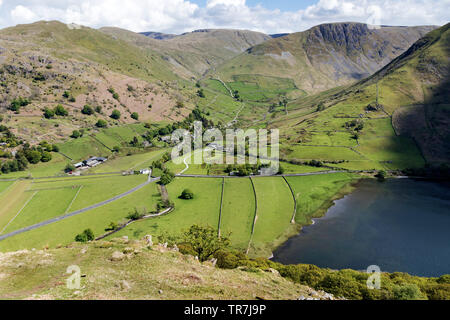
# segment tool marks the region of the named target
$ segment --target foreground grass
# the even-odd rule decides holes
[[[42,251],[25,251],[14,253],[0,254],[0,299],[172,299],[256,299],[257,297],[267,299],[296,299],[301,295],[308,296],[308,288],[285,279],[274,273],[261,271],[247,272],[239,270],[226,270],[215,268],[173,251],[162,253],[156,249],[147,248],[143,242],[133,241],[127,243],[118,240],[113,242],[96,242],[92,244],[73,244],[66,248]],[[81,288],[77,290],[66,289],[66,280],[70,275],[65,272],[70,265],[78,265],[85,277],[81,278]],[[119,261],[110,260],[113,251],[123,251],[128,247],[135,253],[128,254],[129,258]]]

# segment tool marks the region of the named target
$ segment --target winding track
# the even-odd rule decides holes
[[[146,182],[126,192],[114,197],[104,201],[82,209],[54,218],[23,228],[4,235],[0,235],[0,241],[22,233],[36,229],[41,227],[47,225],[63,220],[70,217],[75,216],[88,211],[95,209],[123,198],[135,192],[152,183],[160,180],[160,177],[152,179],[150,175]]]

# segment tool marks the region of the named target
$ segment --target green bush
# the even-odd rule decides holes
[[[120,111],[116,109],[114,109],[111,114],[110,116],[111,118],[116,120],[120,119],[121,115]]]
[[[133,112],[131,115],[131,118],[135,120],[139,120],[139,114],[137,112]]]
[[[46,119],[50,119],[54,118],[55,114],[56,113],[52,110],[48,108],[45,108],[43,114]]]
[[[86,242],[95,240],[95,237],[93,232],[91,229],[87,229],[83,231],[83,233],[76,235],[75,240],[75,241],[80,242]]]
[[[133,220],[138,220],[142,218],[145,214],[143,213],[138,212],[138,211],[136,208],[135,211],[131,213],[127,216],[128,219]]]
[[[90,115],[94,114],[94,109],[89,105],[85,105],[82,110],[81,113],[86,115]]]
[[[99,119],[96,124],[96,126],[100,128],[104,128],[107,127],[107,122],[105,120]]]
[[[426,299],[426,297],[421,291],[419,287],[415,284],[402,284],[404,285],[395,286],[393,290],[394,299],[399,300],[422,300]]]
[[[59,105],[56,106],[54,110],[54,113],[59,116],[68,116],[68,112],[63,106],[59,104]]]
[[[189,200],[193,199],[194,197],[194,193],[189,189],[184,189],[182,192],[181,196],[180,194],[180,199]]]
[[[74,130],[71,135],[71,138],[77,139],[77,138],[81,137],[81,134],[78,130]]]

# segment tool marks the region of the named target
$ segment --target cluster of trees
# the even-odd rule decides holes
[[[30,100],[26,98],[18,97],[11,101],[10,105],[8,109],[15,112],[20,112],[20,108],[28,105],[32,102]]]
[[[203,128],[205,129],[214,127],[214,122],[209,120],[206,118],[207,114],[206,114],[197,107],[193,110],[185,120],[171,124],[168,124],[167,126],[157,129],[150,130],[143,136],[147,141],[151,142],[155,137],[162,136],[166,136],[172,134],[175,130],[180,129],[184,129],[189,130],[194,121],[198,121],[202,122]]]
[[[40,162],[47,162],[51,161],[52,157],[51,152],[58,152],[59,150],[56,145],[52,145],[44,141],[37,146],[31,147],[28,143],[24,144],[22,148],[15,153],[14,159],[9,160],[1,164],[1,169],[2,173],[6,174],[12,172],[22,171],[26,170],[29,164],[36,164]]]
[[[55,117],[56,116],[60,116],[64,117],[69,115],[68,111],[60,104],[58,104],[54,109],[46,108],[44,110],[43,114],[46,119],[51,119]]]
[[[81,111],[82,114],[88,115],[92,115],[96,112],[99,113],[101,113],[102,110],[100,106],[98,106],[94,109],[92,106],[88,105],[84,105]]]
[[[352,129],[356,131],[362,131],[364,127],[364,123],[362,120],[358,119],[354,119],[350,121],[345,123],[344,126],[344,127],[348,129]]]
[[[253,165],[249,164],[244,164],[240,165],[234,164],[236,165],[229,164],[225,169],[226,174],[227,173],[236,172],[238,176],[244,176],[257,175],[262,166],[261,164],[257,164]]]
[[[0,142],[2,143],[6,143],[7,146],[13,148],[23,143],[23,141],[19,140],[9,128],[4,125],[0,125]]]

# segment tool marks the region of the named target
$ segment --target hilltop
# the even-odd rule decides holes
[[[153,37],[155,33],[140,34],[117,28],[100,28],[101,31],[133,44],[142,48],[147,48],[161,53],[163,59],[170,63],[177,72],[187,77],[198,77],[204,75],[208,70],[213,70],[219,65],[235,57],[249,48],[269,40],[271,37],[262,33],[245,30],[217,29],[203,29],[175,36],[162,36],[163,40],[158,40]]]
[[[369,76],[383,67],[406,50],[418,39],[435,28],[430,26],[420,27],[381,27],[377,29],[370,29],[368,25],[359,23],[334,23],[320,25],[303,32],[295,33],[272,39],[249,49],[244,53],[222,65],[217,71],[217,75],[228,81],[238,81],[241,76],[248,74],[292,79],[299,90],[308,93],[315,93],[354,82]]]

